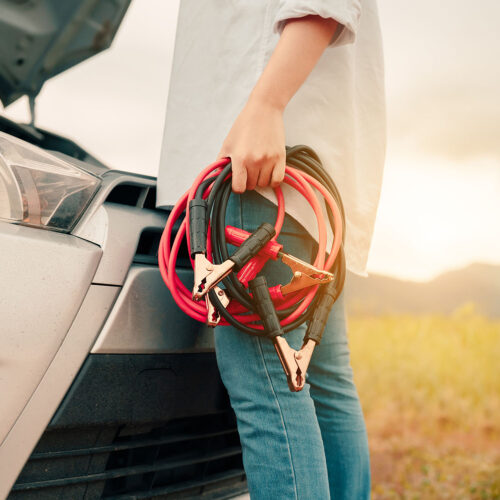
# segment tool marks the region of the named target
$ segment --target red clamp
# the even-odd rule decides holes
[[[283,252],[283,245],[274,240],[270,240],[262,248],[239,272],[237,276],[240,282],[247,287],[250,280],[254,279],[269,259],[275,260],[279,259],[291,269],[293,274],[292,280],[286,285],[279,286],[279,290],[273,291],[278,298],[305,288],[330,282],[334,279],[334,275],[330,272],[319,269],[289,254]],[[225,234],[227,243],[237,246],[242,245],[251,234],[245,230],[226,225]]]

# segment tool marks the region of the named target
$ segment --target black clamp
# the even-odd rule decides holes
[[[249,286],[257,312],[261,318],[267,336],[271,338],[287,378],[288,386],[292,392],[297,392],[302,390],[305,384],[305,377],[316,342],[312,340],[305,340],[302,348],[298,351],[291,348],[283,336],[284,333],[282,328],[268,289],[267,281],[264,276],[259,276],[249,282]]]

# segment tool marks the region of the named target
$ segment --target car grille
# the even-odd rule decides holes
[[[242,463],[241,450],[233,413],[225,411],[215,414],[177,419],[166,423],[139,427],[63,429],[46,431],[10,493],[8,499],[100,499],[151,499],[192,498],[221,499],[230,498],[247,491]]]

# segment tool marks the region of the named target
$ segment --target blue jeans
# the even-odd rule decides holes
[[[342,294],[332,310],[320,345],[315,349],[308,372],[306,385],[300,393],[290,393],[283,370],[270,339],[247,335],[232,327],[217,327],[215,334],[217,361],[223,382],[229,393],[231,404],[235,412],[243,451],[243,460],[252,500],[276,500],[280,499],[321,500],[333,499],[364,500],[370,497],[370,466],[365,425],[350,366],[343,297]],[[273,205],[255,192],[248,192],[240,196],[231,195],[225,223],[253,231],[264,221],[274,223],[276,210]],[[298,223],[287,216],[279,240],[285,251],[310,262],[315,243]],[[270,285],[289,282],[291,274],[283,263],[271,261],[263,270]],[[289,344],[293,349],[300,349],[307,325],[303,325],[285,336]]]

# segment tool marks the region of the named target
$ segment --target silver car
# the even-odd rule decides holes
[[[235,421],[216,367],[212,330],[189,319],[177,308],[163,282],[157,264],[158,244],[168,213],[155,208],[155,178],[108,169],[74,142],[31,125],[19,124],[0,116],[0,498],[35,499],[230,498],[247,491]],[[44,81],[109,46],[128,7],[130,0],[0,0],[0,98],[5,106],[27,94],[32,104]],[[188,281],[192,278],[185,248],[179,274]]]

